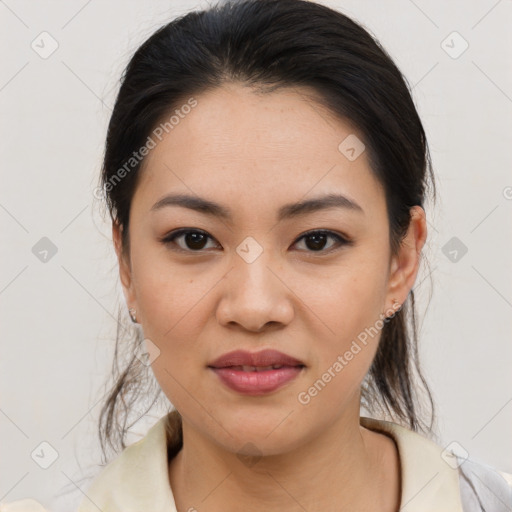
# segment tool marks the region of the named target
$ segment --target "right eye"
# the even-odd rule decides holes
[[[181,228],[170,233],[160,240],[165,246],[170,246],[171,250],[175,250],[187,252],[198,252],[205,250],[205,246],[208,239],[215,240],[209,234],[202,230]],[[182,239],[182,245],[176,241]],[[177,248],[172,246],[178,246],[178,250]]]

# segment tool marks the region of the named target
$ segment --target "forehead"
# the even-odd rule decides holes
[[[343,141],[362,140],[362,135],[348,122],[335,118],[313,98],[314,92],[306,88],[287,88],[268,93],[258,93],[246,86],[235,84],[227,85],[194,97],[196,106],[179,116],[179,121],[157,138],[153,137],[156,144],[146,157],[132,206],[149,211],[155,202],[168,192],[184,192],[214,199],[226,203],[242,203],[262,211],[266,205],[277,205],[327,193],[339,192],[359,203],[365,211],[385,208],[384,191],[371,171],[365,150],[355,159],[349,159],[344,152]]]

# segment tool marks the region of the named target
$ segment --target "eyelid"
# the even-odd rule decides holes
[[[326,255],[341,248],[345,246],[353,245],[353,240],[349,237],[345,235],[338,232],[327,229],[316,228],[305,232],[298,236],[296,240],[293,242],[292,246],[295,245],[304,238],[316,234],[325,235],[329,237],[333,238],[337,240],[337,246],[325,250],[315,251],[302,251],[314,255]]]
[[[299,235],[295,240],[291,246],[295,245],[304,238],[316,234],[325,235],[330,237],[336,239],[338,243],[338,247],[331,248],[326,250],[314,251],[303,251],[314,255],[316,254],[320,255],[329,253],[346,245],[353,245],[353,240],[349,237],[343,234],[327,229],[316,228],[316,229],[309,230]],[[165,246],[174,242],[174,240],[182,235],[192,232],[201,234],[221,245],[214,237],[204,230],[197,228],[179,228],[167,234],[159,239]],[[194,253],[201,254],[209,249],[193,250],[184,249],[178,246],[175,250],[179,252],[183,252],[192,254]]]
[[[209,239],[213,240],[220,245],[215,239],[214,237],[207,232],[201,229],[197,228],[180,228],[175,230],[174,230],[159,239],[164,245],[174,244],[174,240],[179,237],[185,234],[192,233],[199,233],[204,235]],[[177,246],[177,248],[173,249],[179,252],[194,253],[201,254],[205,249],[195,251],[181,248],[182,247]]]

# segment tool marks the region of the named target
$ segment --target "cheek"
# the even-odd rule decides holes
[[[315,361],[295,399],[303,414],[314,424],[319,415],[325,416],[325,421],[334,420],[359,390],[362,382],[370,367],[378,347],[382,328],[384,324],[380,315],[380,303],[374,298],[376,294],[369,290],[365,292],[359,287],[352,288],[347,284],[338,295],[332,297],[332,302],[325,302],[325,308],[321,309],[322,321],[329,326],[330,331],[329,336],[315,338],[316,344],[312,349]],[[351,291],[353,292],[349,299],[345,294]]]
[[[331,390],[323,395],[328,396],[333,392],[333,400],[353,391],[361,382],[370,366],[377,349],[383,325],[383,302],[385,295],[385,269],[375,261],[371,262],[362,257],[341,271],[332,274],[330,279],[308,296],[308,305],[318,316],[318,326],[326,336],[315,336],[316,343],[312,350],[315,354],[316,363],[311,380],[320,379],[319,387],[325,384]]]
[[[376,265],[372,266],[361,262],[330,273],[328,278],[315,283],[309,282],[307,276],[302,283],[302,289],[308,288],[313,291],[305,295],[304,301],[324,324],[331,340],[335,340],[335,350],[342,349],[344,345],[361,332],[374,325],[383,309],[383,304],[386,290],[384,269]]]
[[[161,356],[158,361],[159,366],[166,362],[169,371],[180,373],[186,368],[195,368],[203,363],[204,350],[197,346],[210,316],[213,305],[209,303],[206,291],[208,287],[192,285],[182,278],[174,280],[153,282],[148,281],[139,291],[138,300],[142,307],[142,314],[145,337],[149,339],[158,346]]]
[[[214,277],[207,272],[202,272],[198,266],[173,263],[163,249],[157,247],[153,250],[133,252],[133,273],[137,299],[137,304],[147,337],[153,337],[163,344],[174,340],[178,342],[183,339],[194,340],[194,329],[201,325],[205,311],[204,298],[215,283]]]
[[[187,411],[194,402],[190,397],[202,397],[204,393],[203,384],[206,363],[204,347],[200,347],[201,334],[204,330],[204,304],[200,301],[175,300],[173,296],[169,300],[157,301],[159,305],[154,307],[146,314],[144,324],[144,334],[156,347],[157,356],[152,362],[152,370],[162,390],[172,404],[181,410]]]
[[[168,263],[164,266],[155,259],[142,257],[138,261],[134,259],[133,265],[138,308],[144,329],[144,337],[154,345],[154,351],[157,355],[152,362],[153,371],[166,396],[174,403],[174,397],[178,400],[183,386],[192,393],[199,381],[194,375],[203,365],[204,352],[197,345],[211,312],[212,305],[208,300],[208,291],[214,284],[214,279],[210,285],[208,279],[191,277],[179,267]]]
[[[383,323],[378,314],[373,314],[370,306],[366,312],[358,309],[351,310],[355,306],[350,303],[345,311],[338,311],[338,315],[328,319],[333,327],[335,334],[329,338],[320,339],[315,349],[317,362],[311,370],[310,382],[323,396],[323,400],[332,400],[332,404],[339,403],[346,397],[356,391],[370,367],[379,343]],[[311,390],[311,396],[315,396],[315,390]]]

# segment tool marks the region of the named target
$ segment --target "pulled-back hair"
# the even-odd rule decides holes
[[[410,208],[416,205],[424,207],[427,190],[435,197],[435,184],[425,132],[412,99],[408,84],[388,54],[366,30],[346,16],[325,6],[307,0],[244,0],[219,4],[205,10],[190,12],[162,26],[138,48],[125,69],[108,128],[101,178],[101,189],[112,220],[121,227],[123,254],[129,259],[128,227],[130,220],[130,208],[144,160],[126,165],[159,123],[191,98],[230,82],[239,82],[267,94],[280,88],[305,86],[315,91],[319,103],[341,120],[348,120],[362,135],[373,173],[384,187],[390,231],[390,251],[396,255],[410,222]],[[381,414],[416,431],[431,432],[434,419],[434,403],[418,361],[416,309],[413,290],[401,308],[383,327],[378,349],[361,389],[362,405],[373,414]],[[130,331],[126,314],[120,309],[113,372],[114,383],[101,410],[99,425],[100,440],[104,455],[107,442],[116,450],[124,447],[129,413],[144,399],[148,410],[162,391],[156,386],[148,368],[134,355],[143,337],[136,327],[132,343],[128,344],[124,333]],[[179,434],[181,417],[173,410],[169,428]],[[428,401],[430,424],[423,415],[422,409]],[[419,387],[423,388],[426,396],[420,396]]]

